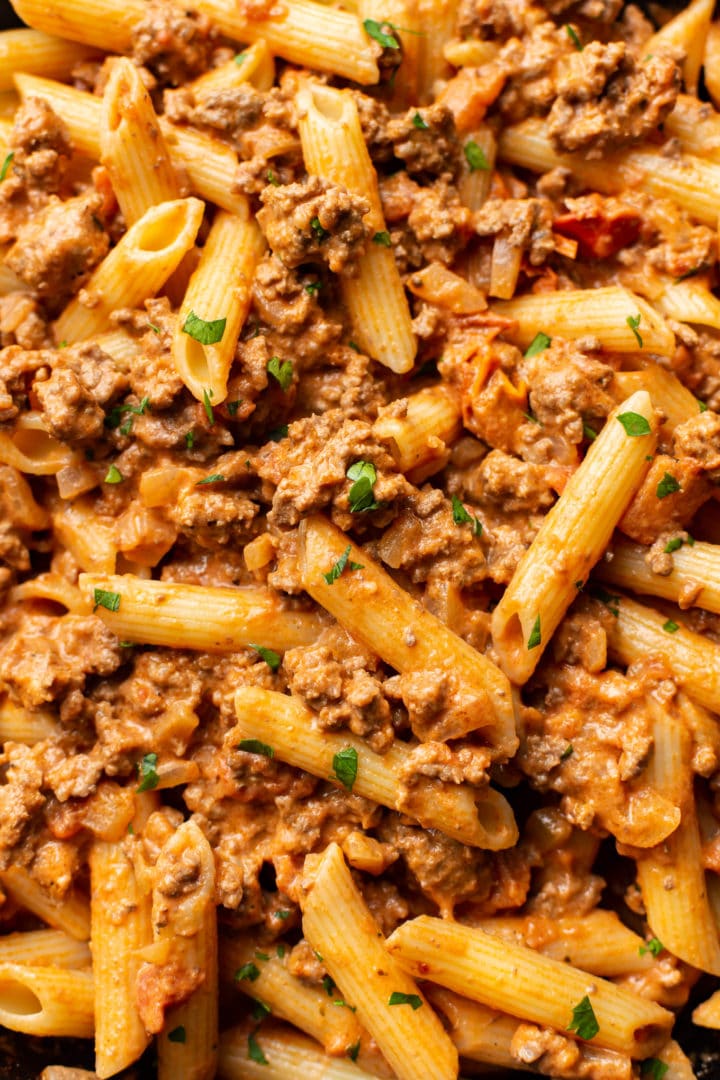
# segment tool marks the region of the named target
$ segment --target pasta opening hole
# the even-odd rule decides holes
[[[37,461],[49,461],[59,456],[63,458],[67,457],[67,451],[58,441],[48,434],[35,428],[27,430],[20,429],[15,432],[12,437],[13,442],[19,452],[24,455],[27,459]]]
[[[182,204],[178,204],[156,217],[152,221],[147,223],[138,236],[137,246],[140,251],[149,252],[159,252],[173,247],[186,219],[186,210]]]
[[[501,846],[509,846],[513,841],[513,830],[508,819],[508,807],[492,788],[488,788],[486,795],[476,801],[476,809],[480,825],[485,831],[490,839]]]
[[[182,335],[187,338],[185,344],[187,365],[190,378],[196,381],[199,387],[206,387],[212,382],[205,347],[199,342],[188,335]]]
[[[0,1012],[17,1016],[28,1016],[40,1013],[44,1010],[41,1001],[31,989],[22,983],[9,979],[0,980]]]
[[[521,657],[525,648],[526,648],[523,634],[522,625],[518,613],[516,612],[510,616],[502,630],[502,634],[497,636],[502,636],[502,647],[504,651],[516,658]]]
[[[311,89],[312,100],[315,107],[320,114],[327,119],[337,123],[342,119],[345,109],[345,100],[336,90],[329,90],[324,87],[316,86]]]

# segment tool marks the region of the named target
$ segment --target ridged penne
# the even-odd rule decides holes
[[[71,889],[61,898],[55,897],[45,889],[24,869],[15,865],[0,873],[0,880],[2,887],[20,907],[25,909],[37,916],[50,926],[63,931],[78,941],[87,941],[90,937],[90,906],[87,898],[78,891]]]
[[[32,966],[14,963],[0,963],[0,1022],[5,1028],[28,1035],[62,1037],[91,1038],[94,1031],[93,990],[93,977],[91,972],[50,966]]]
[[[97,49],[77,42],[69,41],[62,37],[32,29],[21,28],[0,31],[0,93],[13,88],[13,75],[18,72],[37,74],[56,79],[68,78],[75,64],[97,54]]]

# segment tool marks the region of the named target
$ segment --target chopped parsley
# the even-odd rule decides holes
[[[669,1068],[669,1065],[656,1058],[648,1058],[641,1062],[640,1067],[641,1076],[647,1076],[652,1078],[652,1080],[662,1080]]]
[[[271,671],[276,672],[280,666],[281,658],[278,653],[270,649],[250,642],[248,647],[256,651],[261,658],[266,662]]]
[[[471,173],[477,171],[489,171],[490,165],[484,151],[474,140],[469,140],[464,146],[464,155]]]
[[[236,54],[234,58],[234,62],[239,66],[243,64],[246,58],[247,54],[245,51],[240,53]]]
[[[679,537],[675,537],[670,540],[663,549],[664,553],[670,554],[678,550],[683,546],[684,540]]]
[[[148,322],[147,324],[148,328],[152,331],[157,335],[161,335],[161,328],[156,325],[152,323]]]
[[[453,522],[457,525],[461,525],[467,523],[472,525],[473,533],[476,537],[482,535],[483,528],[482,524],[477,517],[472,516],[467,510],[457,495],[452,495],[452,506]]]
[[[359,570],[364,568],[363,564],[359,564],[348,559],[351,551],[351,545],[348,545],[343,553],[328,572],[322,575],[328,585],[332,585],[342,574],[346,567],[350,570]]]
[[[270,1007],[259,999],[254,999],[253,1008],[251,1014],[253,1019],[257,1022],[261,1021],[271,1014],[271,1010]]]
[[[243,404],[244,399],[240,398],[226,403],[226,408],[229,416],[234,417],[237,413],[241,404]]]
[[[111,464],[108,469],[103,482],[110,484],[118,484],[122,482],[124,478],[121,472],[115,464]]]
[[[542,427],[542,425],[538,418],[530,411],[528,412],[524,412],[523,415],[528,421],[535,424],[540,427]]]
[[[628,436],[633,437],[645,436],[651,434],[651,428],[648,420],[640,414],[633,412],[618,414],[617,419],[620,422]]]
[[[211,403],[211,399],[213,396],[213,390],[208,388],[203,388],[203,404],[208,422],[211,426],[214,425],[214,421],[215,421],[213,408]]]
[[[419,112],[416,112],[413,117],[412,121],[413,125],[416,129],[423,130],[428,130],[429,126],[423,118]]]
[[[345,747],[333,756],[333,771],[334,775],[331,779],[336,779],[345,787],[348,792],[352,792],[357,777],[358,767],[358,755],[357,750],[353,747]]]
[[[182,331],[203,345],[212,345],[221,341],[226,327],[226,318],[222,318],[208,321],[201,318],[191,310],[182,327]]]
[[[224,482],[227,478],[222,474],[211,474],[206,477],[196,482],[195,486],[199,486],[209,484],[220,482]]]
[[[93,612],[100,606],[112,612],[118,611],[120,606],[121,595],[115,592],[104,590],[100,588],[95,588],[93,597],[94,601],[94,605]]]
[[[151,408],[149,397],[145,395],[138,406],[127,404],[119,406],[114,406],[107,414],[104,422],[105,426],[111,429],[117,428],[120,423],[123,414],[127,413],[131,414],[126,422],[120,428],[120,432],[125,435],[129,434],[132,429],[132,415],[143,415],[147,410]]]
[[[640,348],[643,348],[643,340],[638,328],[641,321],[641,314],[639,313],[635,316],[628,316],[626,320],[627,324],[632,331]]]
[[[237,748],[243,751],[251,753],[265,756],[271,759],[274,757],[274,748],[256,739],[242,739]]]
[[[286,909],[279,909],[274,912],[276,917],[284,921],[290,916],[291,912]]]
[[[679,624],[670,619],[668,619],[663,625],[662,629],[668,633],[675,633],[679,628]]]
[[[248,1033],[248,1058],[262,1065],[268,1065],[269,1063],[262,1050],[255,1036],[255,1033]]]
[[[321,245],[330,235],[329,231],[323,227],[318,217],[316,216],[310,221],[310,226],[317,242]]]
[[[312,296],[316,295],[322,287],[322,282],[317,281],[306,284],[304,287],[305,292]]]
[[[381,504],[375,501],[374,494],[374,485],[377,479],[376,467],[370,462],[361,460],[352,464],[348,469],[346,475],[353,483],[349,492],[349,505],[351,513],[357,513],[375,510],[380,508]]]
[[[585,422],[583,422],[583,433],[585,437],[590,441],[594,441],[597,437],[597,433]]]
[[[402,992],[394,991],[389,995],[388,1006],[404,1005],[405,1004],[410,1005],[414,1011],[420,1008],[423,1003],[421,998],[415,994],[407,994]]]
[[[663,944],[657,937],[653,936],[650,940],[640,945],[638,951],[640,956],[643,956],[650,951],[653,957],[658,957],[664,948]]]
[[[281,186],[272,169],[268,169],[266,175],[266,179],[269,184],[275,186]]]
[[[582,52],[584,47],[576,31],[571,25],[567,24],[566,29],[568,36],[572,42],[577,51]]]
[[[277,947],[276,954],[279,959],[283,959],[285,954],[285,945],[281,943]]]
[[[346,1008],[353,1012],[357,1012],[356,1006],[351,1005],[340,998],[332,1002],[333,1006]]]
[[[0,182],[4,181],[6,177],[11,164],[14,158],[14,151],[10,151],[6,156],[0,169]]]
[[[681,486],[679,482],[676,478],[666,471],[656,487],[656,494],[658,499],[662,499],[674,493],[681,491]]]
[[[286,393],[292,382],[293,374],[293,365],[291,360],[281,361],[278,356],[274,356],[267,362],[267,372],[274,377],[280,386],[283,393]]]
[[[335,983],[329,975],[324,975],[321,981],[323,987],[329,997],[331,997],[335,989]]]
[[[574,752],[574,748],[572,744],[568,744],[560,756],[560,760],[563,761],[567,760]]]
[[[186,1031],[184,1026],[180,1025],[168,1033],[168,1040],[171,1042],[184,1044],[186,1041]]]
[[[258,979],[260,975],[260,971],[256,964],[251,961],[242,965],[235,973],[234,978],[236,982],[245,981],[253,982]]]
[[[278,442],[288,436],[288,425],[284,424],[268,432],[267,437],[269,441]]]
[[[195,436],[194,432],[191,430],[185,433],[185,439],[186,449],[190,450],[194,448]]]
[[[606,605],[612,614],[617,618],[619,614],[619,609],[617,606],[620,600],[619,596],[611,594],[601,586],[593,583],[590,591],[592,595]]]
[[[347,1047],[346,1052],[347,1057],[352,1061],[356,1062],[359,1054],[360,1046],[360,1039],[354,1044]]]
[[[538,646],[542,643],[540,619],[540,614],[538,614],[533,625],[527,644],[527,649],[530,650]]]
[[[524,354],[525,358],[531,358],[550,347],[552,341],[551,337],[543,332],[538,332],[533,339]]]
[[[698,399],[696,399],[698,404],[700,414],[706,411],[707,411],[708,407],[704,402]]]
[[[393,25],[387,21],[379,22],[373,19],[365,19],[363,23],[364,28],[368,35],[384,48],[397,49],[400,47],[398,39],[391,33],[387,32],[384,28],[394,29]]]
[[[577,1005],[573,1006],[571,1022],[566,1030],[577,1033],[578,1037],[585,1040],[589,1040],[596,1036],[600,1029],[591,1003],[589,998],[586,994]]]
[[[138,793],[155,789],[158,786],[159,778],[156,767],[157,767],[158,755],[153,752],[144,755],[138,766],[138,771],[140,782],[136,790]]]
[[[267,961],[270,959],[269,955],[259,950],[255,950],[255,957],[263,961]]]
[[[390,234],[386,229],[375,233],[372,239],[374,244],[387,247],[391,247],[391,239]]]

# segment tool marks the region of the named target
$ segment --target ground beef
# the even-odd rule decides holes
[[[51,193],[59,191],[72,151],[71,142],[67,128],[45,99],[31,96],[23,101],[16,114],[10,141],[14,153],[13,172],[21,172],[25,180],[32,188]]]
[[[393,145],[393,154],[404,162],[409,175],[423,174],[429,177],[445,175],[452,179],[457,175],[460,162],[460,143],[456,132],[453,114],[445,105],[434,104],[422,109],[413,108],[401,116],[393,116],[387,124],[386,133]]]
[[[354,88],[351,92],[356,104],[363,134],[369,152],[373,162],[378,164],[389,161],[393,155],[393,144],[388,132],[388,128],[391,118],[390,111],[384,103]]]
[[[116,367],[113,360],[94,343],[83,343],[59,351],[55,354],[49,379],[35,381],[34,387],[48,431],[61,440],[87,440],[99,437],[104,429],[108,402],[127,388],[127,379]]]
[[[486,201],[481,209],[475,213],[474,220],[475,231],[480,237],[503,236],[514,248],[527,249],[529,262],[534,266],[542,264],[554,250],[554,239],[552,233],[553,217],[552,206],[548,200],[540,198],[518,199],[490,199]]]
[[[500,507],[506,512],[536,513],[549,508],[556,499],[548,481],[546,469],[541,466],[522,461],[501,451],[494,450],[478,465],[472,486],[480,503]]]
[[[347,270],[363,249],[370,230],[362,220],[370,208],[367,200],[319,177],[309,177],[301,182],[283,186],[268,185],[260,195],[264,207],[258,214],[258,221],[273,251],[287,267],[295,267],[307,262],[326,262],[333,273]]]
[[[637,142],[650,132],[655,130],[675,104],[680,86],[680,74],[677,64],[670,56],[660,53],[648,56],[638,63],[624,42],[601,43],[594,41],[567,57],[557,78],[556,97],[548,118],[548,131],[558,151],[584,151],[587,157],[599,157],[604,152]]]
[[[70,294],[77,291],[108,251],[109,237],[98,215],[103,203],[102,195],[93,192],[64,201],[52,195],[46,206],[20,227],[15,241],[4,258],[8,266],[30,287],[45,298],[55,310],[59,309]]]
[[[515,0],[461,0],[458,13],[457,30],[461,38],[474,37],[485,39],[496,37],[505,38],[511,35],[521,36],[535,23],[543,18],[542,10],[529,4],[519,3]]]
[[[63,696],[75,688],[81,688],[89,674],[108,675],[116,670],[123,658],[115,636],[97,616],[68,615],[55,619],[39,616],[28,620],[27,625],[16,634],[0,652],[0,679],[23,706],[32,709]]]
[[[149,69],[161,84],[175,86],[204,72],[209,64],[216,36],[207,16],[190,11],[164,0],[155,0],[148,8],[144,16],[133,28],[133,58],[136,63]]]
[[[503,47],[500,54],[500,62],[508,77],[498,101],[498,108],[506,122],[515,123],[529,116],[547,113],[556,97],[555,76],[556,65],[561,57],[567,57],[574,48],[565,28],[556,26],[550,20],[536,22],[527,34],[521,37],[511,37]]]
[[[331,730],[345,728],[366,739],[373,750],[381,753],[392,743],[394,736],[391,720],[391,710],[383,691],[384,676],[378,657],[352,639],[347,633],[337,626],[324,632],[314,645],[289,650],[283,657],[291,691],[301,697],[317,713],[319,726]]]
[[[263,107],[263,95],[249,83],[232,88],[216,90],[196,102],[190,89],[184,88],[178,90],[166,91],[164,98],[165,104],[165,115],[175,123],[184,122],[215,131],[227,136],[231,136],[254,125],[261,118]]]
[[[462,203],[455,187],[441,179],[433,187],[416,188],[407,220],[410,235],[418,254],[413,256],[411,244],[409,261],[411,266],[418,266],[425,262],[439,261],[446,264],[451,263],[461,248],[465,246],[471,234],[472,214]],[[393,228],[391,235],[394,244],[403,244],[403,236]]]

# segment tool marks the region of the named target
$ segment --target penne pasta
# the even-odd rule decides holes
[[[692,1014],[693,1023],[699,1026],[720,1030],[720,990],[712,994],[711,997],[703,1002],[695,1008]]]
[[[516,740],[513,707],[508,680],[493,663],[458,637],[395,583],[386,572],[344,534],[319,515],[304,519],[300,529],[300,566],[305,589],[353,635],[363,641],[398,672],[438,669],[455,672],[479,701],[473,715],[478,728],[484,731],[489,742],[500,753],[511,752]],[[349,544],[349,560],[362,562],[362,570],[342,575],[330,585],[323,576],[343,554]]]
[[[646,390],[655,406],[664,416],[663,427],[666,433],[671,433],[675,427],[698,414],[700,407],[698,401],[673,373],[643,357],[639,361],[642,369],[635,371],[623,371],[615,372],[610,390],[618,404],[639,390]]]
[[[692,544],[684,543],[672,552],[672,568],[669,574],[654,573],[647,561],[649,550],[641,545],[625,540],[617,540],[611,550],[612,558],[598,565],[598,577],[619,587],[673,601],[683,609],[698,607],[720,614],[720,546],[697,541]]]
[[[237,725],[233,730],[233,739],[257,739],[271,746],[279,758],[322,778],[334,777],[336,756],[353,749],[358,770],[351,789],[364,797],[413,817],[427,828],[435,828],[461,842],[474,846],[498,850],[511,846],[517,840],[517,829],[510,807],[500,793],[491,788],[476,790],[467,785],[429,783],[410,785],[405,779],[413,774],[411,749],[396,743],[382,755],[372,752],[364,741],[356,736],[323,732],[312,727],[313,715],[299,700],[275,692],[249,686],[238,689],[235,700]]]
[[[122,305],[135,307],[156,294],[193,244],[203,216],[204,204],[193,197],[168,202],[152,207],[132,225],[91,276],[81,298],[72,299],[53,326],[56,340],[72,343],[89,338],[109,327],[111,313]]]
[[[0,963],[72,969],[90,968],[91,963],[91,953],[88,944],[73,938],[63,931],[51,929],[16,932],[0,936]]]
[[[100,155],[102,164],[107,168],[116,198],[128,226],[139,220],[151,207],[180,198],[180,188],[151,99],[135,66],[127,58],[119,58],[114,62],[104,93],[100,129]]]
[[[81,574],[79,582],[88,610],[94,609],[120,637],[141,643],[200,649],[212,652],[231,651],[258,643],[281,651],[314,641],[324,624],[314,612],[284,609],[276,593],[261,587],[216,588],[142,579],[133,575]],[[112,610],[95,600],[98,591],[120,597],[117,607]]]
[[[0,880],[2,887],[19,907],[26,909],[52,927],[63,931],[76,940],[86,942],[90,937],[90,908],[87,900],[80,892],[71,889],[60,900],[46,890],[24,869],[16,865],[0,872]]]
[[[38,742],[60,736],[62,732],[61,726],[50,710],[38,710],[30,711],[15,703],[8,696],[3,696],[0,700],[0,741],[22,742],[28,745],[33,745]]]
[[[354,883],[338,845],[332,842],[321,856],[307,857],[305,864],[305,893],[301,901],[304,933],[313,948],[320,952],[328,972],[346,1001],[356,1007],[358,1017],[373,1037],[399,1080],[416,1080],[420,1076],[429,1080],[455,1080],[458,1068],[456,1051],[437,1016],[421,994],[415,980],[407,974],[387,951],[381,931]],[[395,1004],[393,1000],[399,996],[402,1000]]]
[[[387,445],[400,470],[405,473],[419,474],[424,478],[445,465],[448,456],[447,447],[457,439],[462,427],[460,405],[455,395],[446,386],[438,385],[421,390],[405,399],[405,404],[397,402],[381,411],[373,426],[374,435]]]
[[[593,1037],[593,1044],[638,1058],[648,1057],[666,1041],[672,1020],[671,1014],[661,1007],[613,984],[568,965],[541,955],[521,945],[513,945],[474,928],[428,916],[421,916],[402,924],[387,940],[387,948],[409,973],[422,974],[460,994],[525,1019],[563,1031],[570,1030],[574,1007],[586,997],[590,1001],[599,1029]]]
[[[520,562],[510,583],[492,616],[493,641],[504,671],[516,684],[522,684],[531,676],[559,623],[606,547],[616,526],[640,485],[648,467],[648,457],[655,450],[657,425],[651,401],[646,392],[639,391],[623,403],[610,417],[580,466],[567,483],[560,497],[544,519],[540,530]]]
[[[188,88],[197,102],[207,98],[216,93],[234,89],[248,82],[260,90],[270,90],[275,80],[275,64],[267,44],[263,39],[259,39],[242,52],[219,66],[212,68],[188,84]]]
[[[18,72],[41,75],[55,79],[68,79],[75,64],[97,54],[97,49],[37,30],[23,28],[0,31],[0,92],[11,90],[13,86],[13,76]]]
[[[173,362],[184,383],[200,402],[207,394],[214,404],[220,404],[227,397],[227,382],[239,335],[250,305],[255,268],[265,249],[264,238],[256,222],[250,219],[248,211],[243,217],[218,210],[203,249],[199,263],[190,280],[178,317],[172,345]],[[222,326],[219,340],[205,344],[191,325],[193,317]]]
[[[32,966],[14,963],[0,963],[0,1023],[8,1029],[30,1035],[41,1036],[91,1038],[94,1030],[93,997],[93,975],[88,971],[74,970],[51,966]]]
[[[306,1080],[361,1080],[376,1075],[364,1071],[347,1058],[330,1058],[316,1043],[286,1026],[271,1022],[254,1029],[248,1024],[224,1030],[220,1040],[218,1076],[221,1080],[296,1080],[300,1075]]]
[[[302,87],[296,98],[303,155],[308,172],[342,186],[368,200],[370,209],[364,220],[370,229],[372,239],[359,259],[356,274],[341,276],[341,287],[359,345],[366,353],[397,372],[407,372],[412,366],[416,350],[409,309],[386,228],[379,196],[376,174],[366,147],[355,102],[349,93],[317,84]]]
[[[682,67],[685,86],[692,95],[697,92],[699,74],[705,50],[705,43],[714,9],[713,0],[693,0],[684,9],[672,18],[642,45],[647,55],[666,50],[677,50],[685,55]]]

